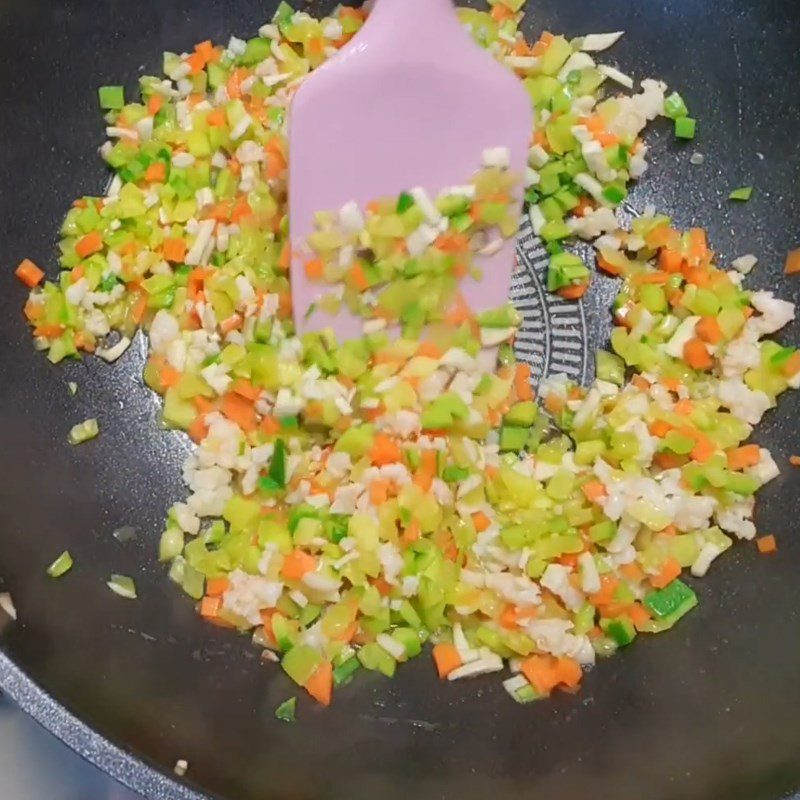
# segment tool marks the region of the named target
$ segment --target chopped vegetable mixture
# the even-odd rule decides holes
[[[282,3],[274,20],[248,41],[232,38],[226,48],[202,41],[190,54],[164,54],[164,77],[142,77],[140,100],[128,102],[121,86],[105,86],[98,94],[108,124],[102,155],[115,173],[105,196],[76,200],[62,225],[60,278],[43,284],[44,271],[25,259],[16,274],[32,290],[25,309],[37,346],[54,363],[86,351],[112,361],[122,356],[139,328],[150,338],[145,382],[164,398],[163,419],[198,445],[183,466],[189,497],[170,508],[158,555],[209,622],[250,633],[296,683],[323,705],[362,668],[390,675],[430,643],[437,674],[451,681],[511,669],[503,686],[520,704],[580,685],[584,668],[643,634],[666,631],[698,603],[687,576],[701,577],[735,539],[754,539],[754,495],[778,470],[768,451],[748,441],[754,427],[786,388],[800,386],[800,354],[767,338],[794,317],[794,307],[767,292],[742,289],[742,272],[720,267],[702,229],[680,232],[666,218],[649,211],[622,230],[613,211],[647,167],[642,131],[658,115],[674,120],[676,136],[691,140],[697,127],[680,95],[649,79],[633,94],[633,79],[592,56],[617,41],[619,32],[568,40],[546,32],[532,45],[519,32],[521,0],[493,0],[489,13],[465,8],[461,17],[476,39],[523,79],[536,113],[527,175],[511,176],[495,148],[472,179],[434,199],[419,191],[320,213],[305,268],[333,310],[343,304],[365,317],[363,338],[339,344],[330,332],[295,337],[289,289],[286,113],[298,83],[358,33],[365,12],[345,7],[319,21]],[[586,291],[592,272],[563,243],[576,235],[595,242],[598,269],[620,278],[610,350],[597,353],[597,378],[586,388],[555,377],[533,391],[529,366],[515,363],[510,345],[520,319],[510,307],[474,316],[457,289],[475,268],[473,258],[517,231],[507,205],[516,177],[523,179],[531,221],[552,255],[547,288],[575,300]],[[107,586],[122,597],[136,598],[133,579],[114,574]],[[98,435],[96,420],[88,420],[69,434],[74,444]],[[66,552],[49,569],[63,575],[73,561]],[[294,719],[294,698],[275,712],[281,721]],[[757,544],[763,553],[777,549],[772,536]],[[399,339],[383,330],[389,322],[402,326]]]

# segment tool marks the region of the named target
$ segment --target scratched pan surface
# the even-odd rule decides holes
[[[394,682],[367,675],[339,693],[333,709],[324,712],[301,700],[298,725],[277,724],[272,710],[293,691],[278,669],[262,665],[247,640],[202,625],[153,558],[163,509],[180,494],[179,465],[185,450],[180,438],[156,430],[157,409],[138,377],[142,358],[133,350],[112,368],[91,363],[52,368],[32,351],[20,311],[24,293],[11,277],[13,265],[26,255],[53,270],[56,226],[73,196],[101,191],[107,178],[93,151],[102,142],[94,87],[122,79],[131,87],[140,69],[156,70],[161,50],[187,48],[200,39],[253,32],[275,5],[254,0],[159,0],[49,3],[42,0],[6,0],[0,8],[0,322],[0,591],[12,591],[20,619],[0,632],[0,686],[71,746],[150,798],[216,797],[237,800],[345,798],[544,798],[559,800],[596,796],[632,800],[776,800],[800,789],[800,640],[797,609],[800,602],[799,473],[788,470],[762,494],[757,515],[762,529],[777,534],[780,550],[774,558],[757,557],[752,546],[737,547],[700,585],[701,606],[671,634],[644,640],[589,673],[583,692],[526,708],[514,706],[494,680],[451,686],[436,682],[427,658],[403,668]],[[800,284],[783,280],[780,267],[785,251],[800,244],[800,206],[797,200],[800,117],[800,8],[795,0],[674,0],[668,4],[627,0],[539,0],[528,25],[569,33],[625,29],[629,34],[612,54],[622,68],[639,76],[660,76],[681,89],[700,122],[697,142],[677,147],[665,125],[649,134],[654,168],[633,195],[633,206],[654,202],[683,225],[705,223],[719,252],[729,257],[751,251],[762,259],[752,283],[798,297]],[[612,285],[599,279],[583,307],[548,302],[541,290],[540,249],[528,235],[521,244],[523,269],[513,291],[527,318],[521,344],[537,375],[558,369],[589,378],[592,353],[606,338]],[[770,413],[758,435],[782,463],[800,448],[796,395]],[[96,414],[104,431],[96,442],[73,450],[64,443],[70,425]],[[113,571],[135,575],[142,599],[132,604],[112,596],[103,583]],[[44,566],[67,546],[77,559],[74,571],[59,583],[46,580]],[[751,203],[734,207],[724,201],[728,190],[747,183],[758,187]],[[189,760],[188,782],[180,786],[168,776],[177,758]],[[111,531],[131,524],[139,530],[135,540],[120,544]],[[694,149],[707,155],[704,166],[688,164]],[[77,398],[67,396],[68,379],[81,385]],[[797,324],[785,332],[786,341],[800,340]]]

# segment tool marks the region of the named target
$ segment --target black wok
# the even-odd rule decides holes
[[[102,192],[107,177],[95,151],[102,139],[95,87],[124,80],[131,89],[141,68],[156,71],[162,49],[186,49],[200,39],[250,33],[271,14],[276,2],[213,0],[80,1],[6,0],[0,7],[0,373],[0,591],[12,592],[20,618],[0,631],[0,687],[81,754],[150,798],[222,797],[237,800],[344,798],[514,798],[648,800],[776,800],[800,789],[800,545],[794,532],[800,516],[800,473],[789,468],[759,496],[758,525],[779,538],[778,555],[760,558],[752,545],[737,546],[698,586],[702,606],[670,634],[644,640],[589,673],[582,693],[523,708],[510,703],[497,681],[441,686],[425,658],[404,668],[393,683],[370,674],[339,693],[331,711],[300,701],[298,725],[277,723],[272,710],[294,691],[278,668],[263,665],[248,640],[204,625],[156,564],[155,549],[163,511],[181,492],[179,468],[185,448],[178,436],[156,430],[157,407],[138,377],[142,360],[133,352],[111,367],[90,361],[54,368],[33,352],[21,312],[24,292],[12,276],[14,264],[27,255],[54,272],[57,224],[75,195]],[[788,249],[800,245],[800,205],[797,190],[800,143],[800,4],[795,0],[595,0],[542,0],[531,4],[528,26],[569,33],[625,29],[628,34],[612,54],[625,72],[663,78],[680,89],[700,121],[697,141],[681,147],[663,123],[650,133],[653,167],[632,195],[633,206],[654,202],[682,225],[707,224],[715,247],[727,258],[753,251],[762,260],[750,284],[800,299],[800,281],[783,278],[780,266]],[[782,462],[800,449],[799,400],[794,394],[769,414],[757,436]],[[608,335],[610,284],[598,281],[591,297],[565,328],[593,351]],[[89,416],[99,416],[103,435],[90,445],[72,449],[64,441],[71,425]],[[141,600],[131,603],[111,595],[104,582],[113,571],[136,576]],[[76,556],[76,568],[60,582],[45,577],[45,566],[66,547]],[[734,206],[726,201],[728,190],[746,184],[757,187],[750,203]],[[189,761],[186,789],[168,776],[179,757]],[[121,544],[111,532],[133,524],[136,539]],[[785,341],[800,341],[800,324],[785,331]],[[707,155],[702,167],[688,163],[695,149]],[[71,379],[81,386],[75,399],[65,389]],[[592,359],[581,356],[579,370],[586,372]]]

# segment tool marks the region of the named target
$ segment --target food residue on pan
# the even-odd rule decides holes
[[[681,96],[654,79],[640,82],[594,60],[620,33],[569,39],[546,32],[530,45],[519,30],[522,0],[494,0],[490,12],[460,11],[474,38],[523,79],[536,113],[527,174],[512,176],[503,149],[488,149],[476,175],[434,199],[421,190],[320,213],[305,270],[326,289],[321,303],[349,306],[364,317],[363,338],[339,344],[329,332],[294,336],[288,277],[286,118],[290,98],[301,80],[356,35],[365,13],[345,6],[321,21],[282,3],[274,19],[248,41],[232,38],[226,48],[202,41],[191,54],[164,54],[165,77],[142,77],[141,101],[127,102],[121,86],[100,89],[109,140],[100,151],[115,174],[105,196],[76,200],[62,225],[60,279],[43,284],[44,272],[26,259],[16,273],[32,290],[25,309],[37,346],[54,363],[87,352],[113,362],[124,355],[138,329],[149,337],[145,382],[164,397],[163,420],[198,445],[183,467],[189,497],[170,508],[159,556],[208,622],[246,632],[322,705],[362,668],[393,675],[397,665],[421,654],[429,641],[439,677],[454,680],[510,670],[503,687],[520,704],[580,685],[586,667],[643,634],[668,630],[699,602],[687,576],[701,577],[736,538],[753,540],[754,493],[779,472],[769,451],[747,440],[781,393],[800,384],[800,354],[768,338],[795,317],[793,304],[741,286],[755,256],[721,265],[701,228],[681,231],[651,208],[624,228],[614,213],[647,167],[643,130],[656,117],[670,118],[679,139],[694,139],[697,127]],[[509,307],[474,316],[458,289],[471,276],[472,258],[516,232],[506,208],[521,179],[533,228],[551,254],[547,288],[575,301],[588,290],[593,273],[565,244],[577,236],[594,243],[598,269],[619,279],[610,350],[597,352],[596,379],[585,388],[558,376],[532,388],[530,366],[516,361],[512,345],[520,317]],[[122,597],[136,598],[133,579],[115,574],[107,586]],[[69,436],[75,443],[97,435],[96,420],[87,420]],[[279,720],[294,720],[294,697],[275,712]],[[761,537],[757,549],[774,552],[774,537]],[[797,251],[786,261],[787,274],[800,269]],[[751,190],[744,186],[731,199],[747,200]],[[398,326],[402,336],[391,340],[385,329]]]

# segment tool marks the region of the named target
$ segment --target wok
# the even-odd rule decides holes
[[[541,797],[558,800],[608,796],[620,800],[776,800],[800,789],[800,634],[800,545],[794,532],[800,515],[800,474],[789,467],[759,495],[759,529],[777,534],[780,551],[773,557],[758,556],[753,545],[738,545],[697,585],[702,605],[671,633],[646,639],[589,672],[582,692],[522,708],[509,701],[497,680],[443,686],[425,657],[401,669],[394,682],[370,673],[339,693],[330,711],[300,699],[298,724],[284,725],[272,717],[277,704],[295,692],[279,668],[262,664],[248,639],[206,626],[163,573],[154,556],[163,512],[181,493],[179,469],[186,448],[181,437],[156,429],[157,405],[140,381],[141,353],[133,349],[112,367],[90,361],[54,368],[33,352],[21,312],[24,292],[12,276],[13,266],[26,255],[55,272],[55,237],[60,220],[74,196],[103,191],[107,176],[95,151],[103,139],[95,87],[124,80],[131,89],[139,72],[157,70],[163,49],[186,49],[200,39],[250,33],[271,14],[276,3],[250,0],[104,0],[5,0],[0,9],[0,327],[0,591],[12,592],[20,617],[0,632],[0,687],[70,746],[148,798],[308,799]],[[800,300],[800,285],[780,273],[786,251],[799,245],[800,6],[793,0],[674,0],[668,4],[629,0],[542,0],[531,4],[527,27],[575,34],[622,29],[628,34],[611,54],[625,72],[663,78],[681,91],[700,122],[696,142],[679,146],[665,123],[648,133],[654,167],[632,194],[634,208],[653,202],[681,225],[707,224],[716,249],[728,258],[752,251],[762,259],[750,283]],[[613,283],[598,279],[586,303],[568,311],[536,299],[537,245],[526,239],[518,296],[541,309],[529,354],[539,375],[558,366],[560,341],[576,374],[588,378],[593,352],[607,337]],[[793,393],[768,415],[756,436],[783,463],[800,448],[799,398]],[[71,448],[64,441],[71,425],[98,415],[103,434],[92,444]],[[109,593],[104,581],[114,572],[135,575],[141,599],[131,603]],[[57,582],[45,577],[46,564],[68,547],[77,559],[72,573]],[[730,188],[754,184],[754,199],[742,206],[725,201]],[[172,778],[172,766],[182,757],[191,766],[184,782]],[[122,526],[135,526],[137,538],[123,543],[111,534]],[[784,332],[785,341],[800,341],[800,324]],[[695,149],[707,157],[700,167],[688,162]],[[65,387],[72,379],[81,387],[73,399]]]

